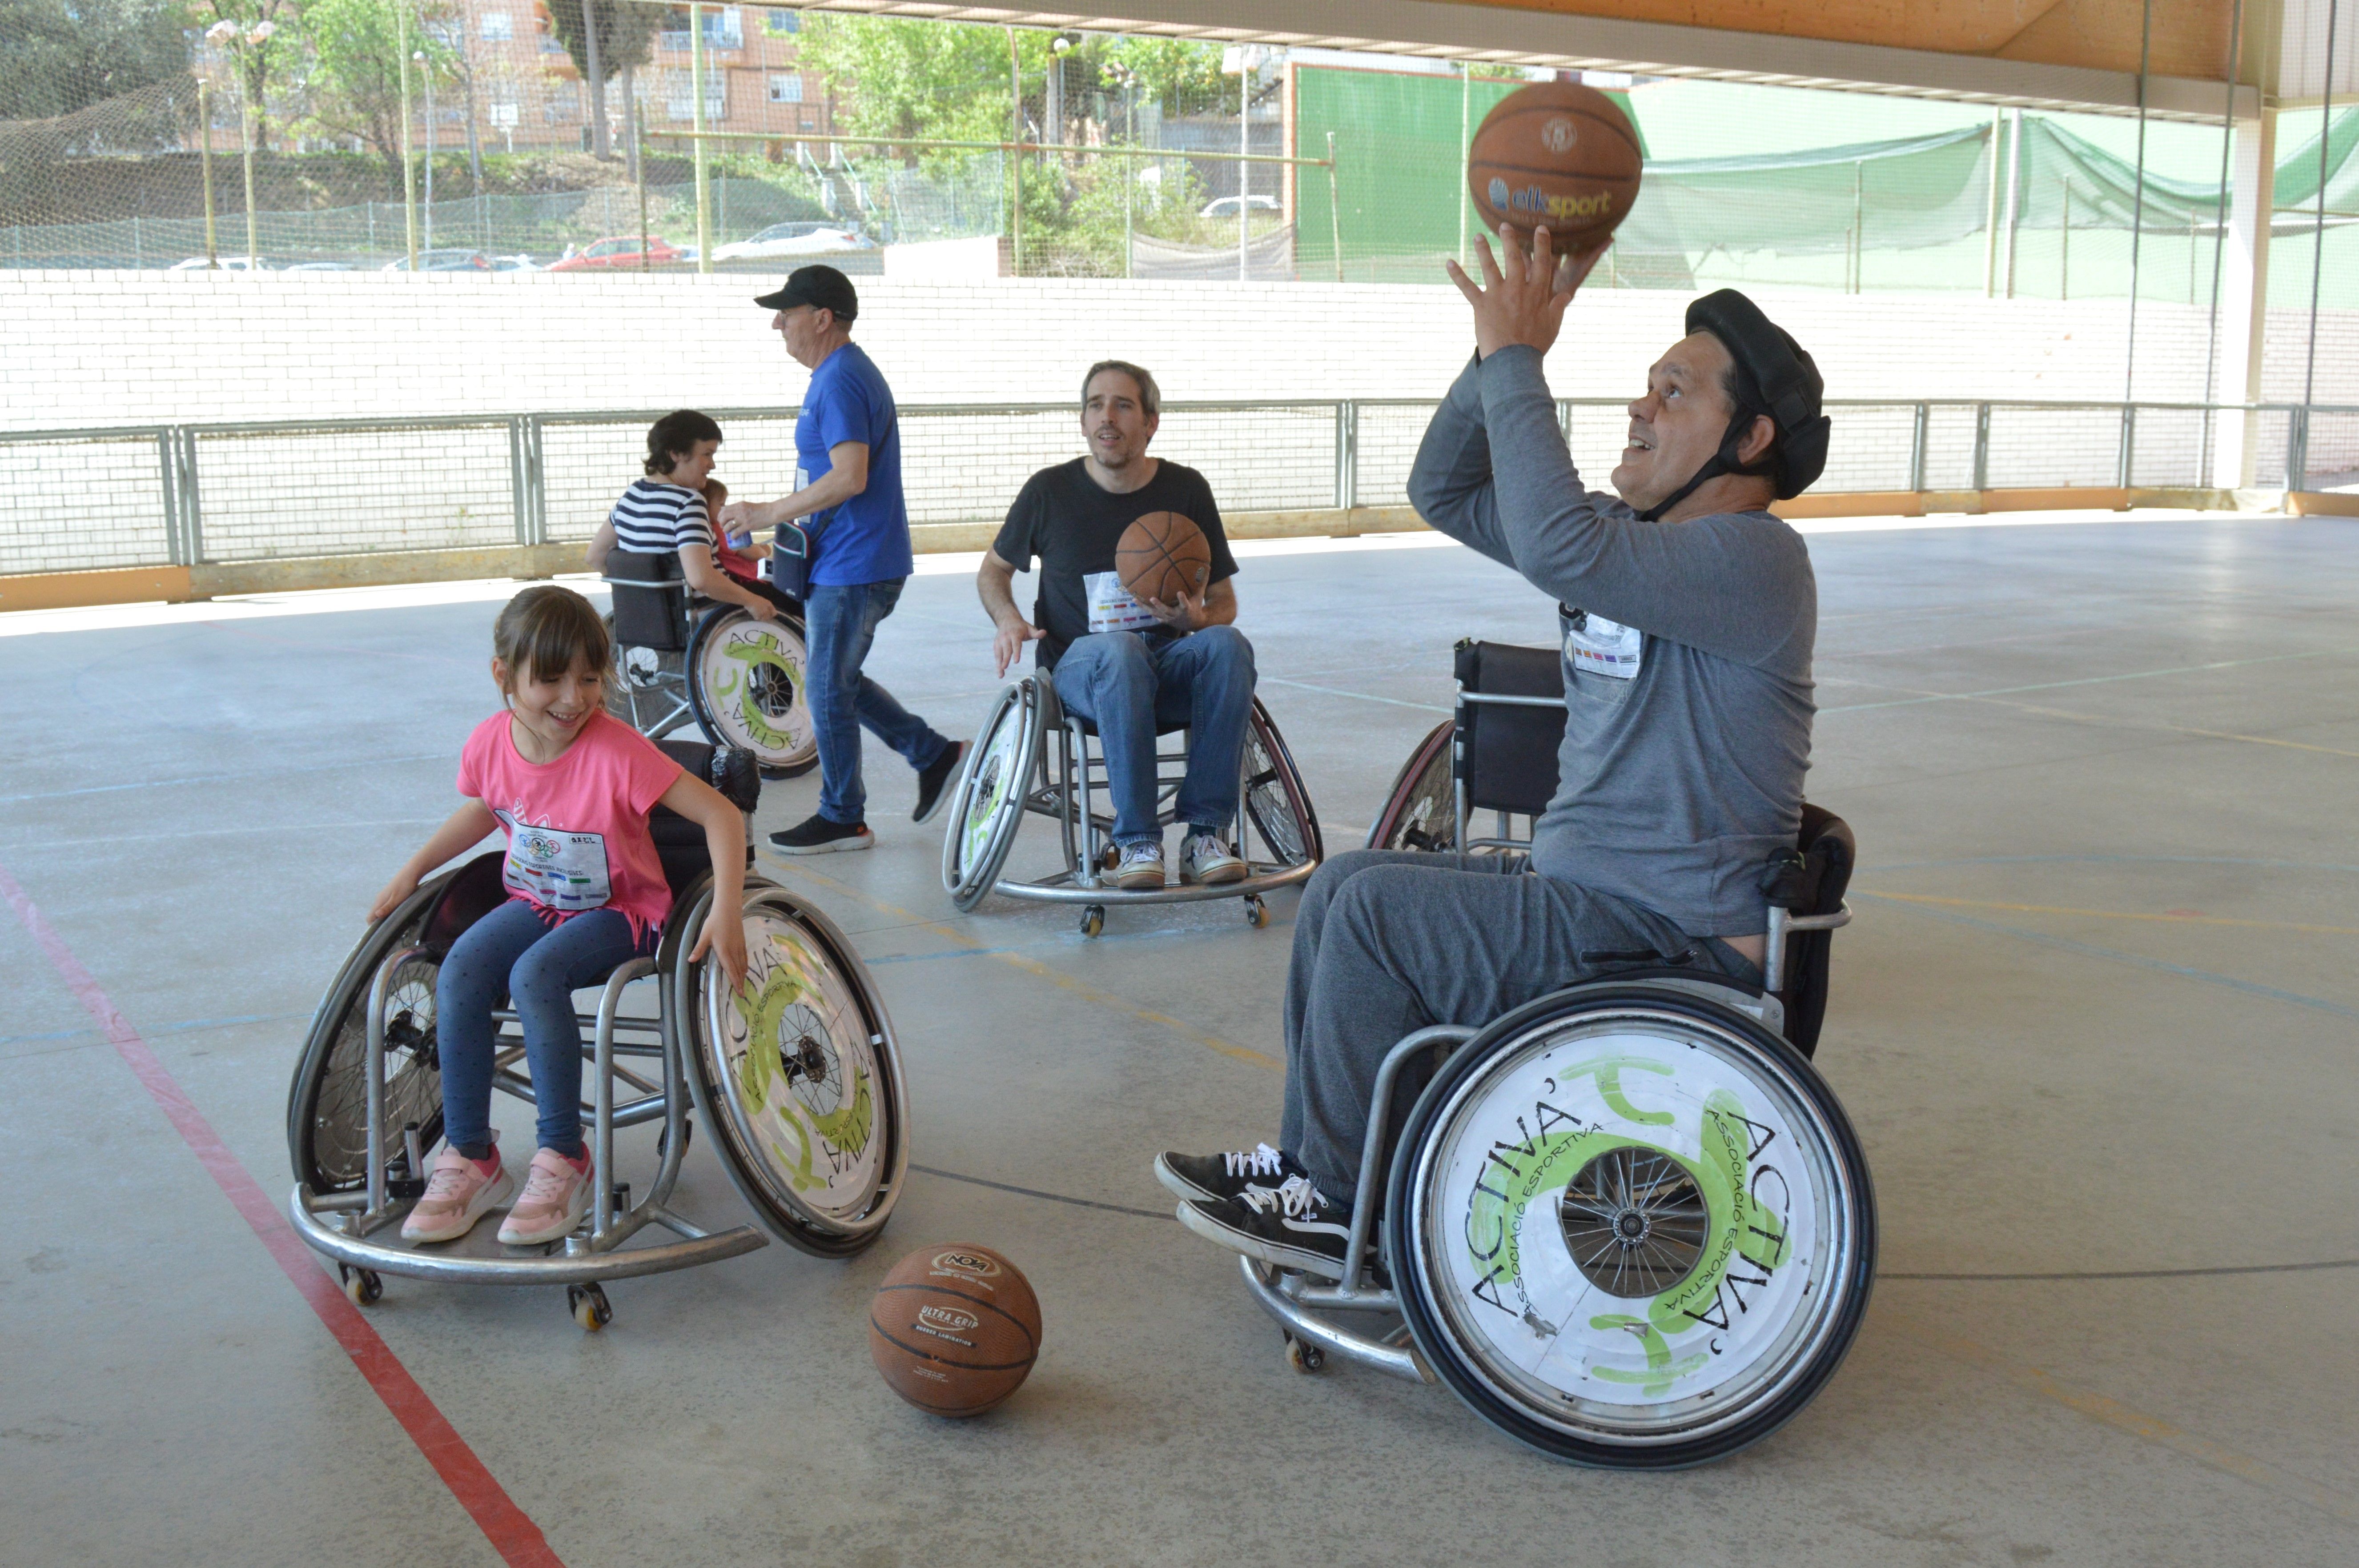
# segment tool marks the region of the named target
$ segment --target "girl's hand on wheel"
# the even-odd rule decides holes
[[[415,892],[419,884],[419,877],[405,867],[380,892],[370,907],[366,918],[372,925],[386,918]]]
[[[692,963],[702,959],[710,953],[720,961],[733,992],[743,988],[749,965],[742,920],[734,903],[726,912],[717,904],[708,914],[696,946],[689,957]]]

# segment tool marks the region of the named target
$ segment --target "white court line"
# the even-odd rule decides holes
[[[528,583],[521,579],[495,579],[227,596],[195,603],[147,603],[0,612],[0,637],[54,632],[78,632],[505,600]],[[1943,514],[1926,517],[1867,517],[1805,519],[1792,524],[1806,535],[2087,524],[2216,522],[2231,520],[2279,523],[2295,521],[2277,514],[2152,511],[2127,513],[2092,510],[2001,513],[1978,515]],[[1368,534],[1344,538],[1320,536],[1232,541],[1232,552],[1240,558],[1391,550],[1457,547],[1446,535],[1419,531]],[[921,577],[971,575],[981,566],[983,551],[930,554],[917,557],[914,575]],[[561,574],[552,579],[589,595],[605,591],[595,575]]]

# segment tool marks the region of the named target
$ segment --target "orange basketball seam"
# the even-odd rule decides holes
[[[1037,1351],[1019,1361],[999,1363],[979,1364],[950,1359],[903,1342],[878,1324],[873,1314],[869,1323],[873,1332],[908,1355],[929,1363],[959,1371],[995,1372],[1031,1367],[1037,1363]]]

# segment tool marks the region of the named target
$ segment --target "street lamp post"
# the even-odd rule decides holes
[[[424,84],[426,105],[426,137],[424,187],[424,248],[429,251],[433,248],[434,161],[436,149],[436,114],[430,63],[425,51],[420,49],[411,55]]]

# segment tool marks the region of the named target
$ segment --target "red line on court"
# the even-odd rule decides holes
[[[506,1563],[522,1568],[565,1568],[538,1527],[512,1499],[383,1339],[320,1266],[295,1230],[4,866],[0,866],[0,893],[231,1203]]]

